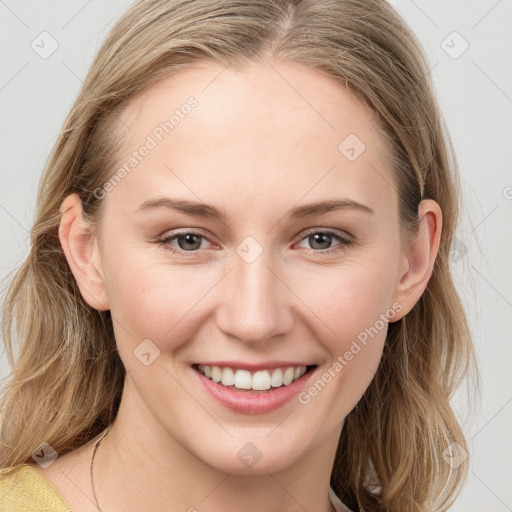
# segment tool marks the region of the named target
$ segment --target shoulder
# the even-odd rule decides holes
[[[71,510],[52,486],[37,469],[28,464],[22,464],[13,468],[0,470],[0,510],[7,510],[10,512],[72,512]]]

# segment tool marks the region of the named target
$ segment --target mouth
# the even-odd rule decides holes
[[[272,368],[264,368],[254,371],[244,368],[237,368],[230,366],[223,366],[200,364],[195,364],[191,366],[199,373],[211,381],[228,389],[234,390],[239,392],[264,394],[280,388],[288,387],[315,369],[318,365],[297,365],[283,366]]]
[[[291,402],[314,376],[319,365],[304,365],[289,363],[271,363],[266,365],[252,365],[241,363],[215,362],[217,364],[193,364],[192,368],[207,396],[213,399],[217,403],[235,413],[249,415],[259,415],[269,413]]]

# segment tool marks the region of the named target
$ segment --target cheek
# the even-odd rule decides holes
[[[391,307],[390,303],[394,292],[396,271],[398,260],[391,258],[387,259],[381,258],[361,258],[358,262],[352,261],[334,268],[319,269],[318,272],[307,274],[296,284],[295,291],[324,325],[323,331],[328,333],[327,339],[331,340],[331,352],[336,349],[343,348],[343,344],[359,335],[366,328],[373,326]],[[380,321],[378,326],[382,327]]]
[[[316,316],[317,336],[329,354],[329,362],[320,370],[319,379],[303,396],[301,403],[307,404],[326,387],[329,391],[322,393],[324,406],[339,411],[337,417],[342,417],[348,413],[360,398],[370,383],[379,364],[386,338],[388,323],[403,309],[400,304],[392,303],[397,265],[399,261],[396,255],[389,254],[387,258],[361,258],[357,263],[353,261],[342,267],[325,270],[314,277],[306,277],[297,291]]]
[[[116,331],[118,335],[118,341],[130,339],[130,344],[137,344],[147,337],[163,350],[172,349],[185,342],[187,336],[191,336],[196,326],[195,318],[199,311],[201,299],[216,281],[209,270],[190,265],[172,265],[140,250],[125,250],[122,258],[111,262],[106,273],[108,277],[107,288],[112,315],[118,325]],[[176,346],[168,346],[171,339]]]

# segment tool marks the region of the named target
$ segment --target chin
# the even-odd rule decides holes
[[[277,472],[290,466],[302,455],[303,443],[298,446],[274,441],[270,443],[267,437],[270,429],[264,428],[260,436],[245,436],[238,438],[233,438],[230,443],[213,448],[206,443],[194,451],[197,457],[206,464],[220,471],[241,475],[257,475]]]

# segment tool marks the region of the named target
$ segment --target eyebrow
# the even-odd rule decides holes
[[[218,220],[227,224],[227,217],[226,212],[212,205],[204,203],[166,197],[147,200],[138,207],[136,211],[140,211],[154,209],[164,207],[172,209],[188,215]],[[318,215],[336,211],[347,210],[357,210],[371,214],[376,213],[369,207],[351,199],[343,198],[311,203],[306,205],[294,207],[288,214],[289,219],[297,219],[309,216]]]

